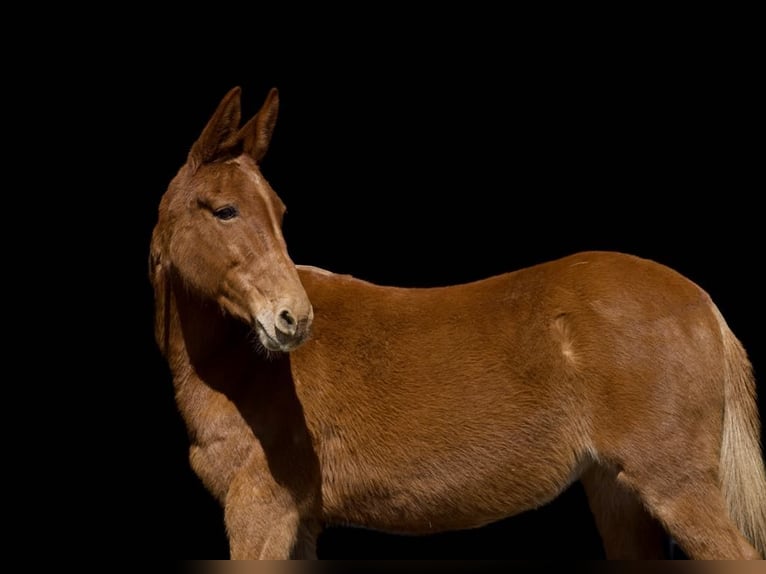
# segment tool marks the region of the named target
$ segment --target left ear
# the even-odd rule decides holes
[[[278,89],[272,88],[269,92],[265,100],[257,114],[246,123],[240,130],[237,138],[242,142],[244,152],[248,154],[259,164],[267,152],[270,143],[278,115],[279,102]]]

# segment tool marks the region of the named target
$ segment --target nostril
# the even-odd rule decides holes
[[[305,317],[302,315],[295,316],[289,308],[284,308],[280,311],[278,311],[274,318],[275,330],[275,334],[278,341],[293,348],[307,338],[310,321],[310,317]]]
[[[283,333],[283,334],[291,336],[295,334],[297,326],[297,322],[289,310],[285,309],[278,314],[277,322],[277,329]]]
[[[286,326],[291,327],[295,324],[296,321],[288,310],[284,310],[279,314],[280,318]]]

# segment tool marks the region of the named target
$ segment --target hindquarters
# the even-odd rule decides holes
[[[753,381],[744,352],[705,293],[698,291],[696,297],[679,297],[663,311],[628,319],[628,328],[611,326],[601,332],[612,335],[608,342],[608,358],[613,366],[594,372],[594,445],[598,467],[582,477],[609,557],[625,558],[640,553],[652,558],[662,551],[660,524],[692,559],[738,559],[759,557],[753,545],[762,546],[765,516],[763,465],[757,437],[758,430]],[[632,523],[625,526],[636,535],[631,541],[614,534],[619,510]]]

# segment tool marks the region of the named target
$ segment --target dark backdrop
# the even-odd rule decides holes
[[[757,373],[765,371],[760,334],[763,312],[759,264],[762,214],[756,192],[764,188],[752,137],[756,98],[754,80],[740,58],[748,47],[708,38],[701,42],[656,30],[650,35],[635,30],[627,38],[619,28],[595,38],[574,33],[556,44],[549,37],[513,39],[513,34],[477,33],[469,40],[456,33],[422,43],[416,51],[398,52],[402,35],[380,36],[358,48],[365,36],[294,45],[264,41],[255,32],[247,53],[229,54],[194,39],[149,55],[126,54],[115,64],[121,71],[98,97],[113,104],[108,123],[124,140],[119,163],[122,200],[112,200],[122,216],[117,243],[129,339],[118,377],[131,381],[118,400],[129,416],[108,426],[125,439],[116,471],[124,483],[119,495],[125,520],[132,520],[130,547],[140,554],[188,558],[226,558],[228,554],[221,514],[188,467],[185,429],[175,409],[169,374],[155,346],[152,331],[152,296],[147,277],[148,242],[160,197],[216,105],[232,86],[242,86],[245,117],[256,112],[270,87],[280,88],[281,114],[263,172],[288,206],[285,231],[292,259],[377,282],[405,286],[430,286],[466,281],[530,265],[584,249],[615,249],[651,258],[676,268],[709,291],[749,351]],[[578,485],[547,506],[477,530],[418,539],[343,528],[330,529],[319,541],[320,556],[331,558],[600,558],[602,552]]]

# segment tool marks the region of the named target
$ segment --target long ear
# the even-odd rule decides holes
[[[189,163],[195,168],[204,163],[210,162],[229,152],[235,143],[235,136],[239,128],[241,117],[241,106],[240,102],[241,88],[236,86],[225,95],[199,137],[192,147],[188,157]]]
[[[150,246],[149,267],[149,278],[154,294],[154,329],[155,339],[163,355],[167,356],[169,348],[169,331],[168,324],[170,320],[170,305],[169,300],[170,294],[167,275],[168,271],[163,264],[160,245],[161,241],[156,228],[152,233]]]
[[[279,104],[278,89],[272,88],[269,92],[265,100],[257,114],[246,123],[239,132],[238,139],[241,139],[243,146],[243,151],[251,156],[258,163],[260,163],[266,152],[269,146],[277,119]]]

